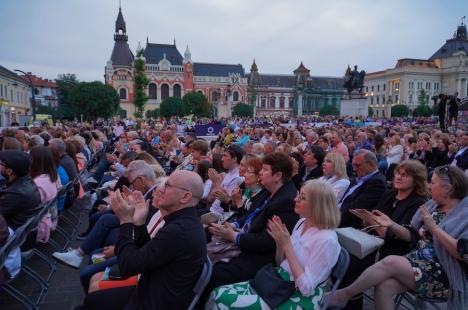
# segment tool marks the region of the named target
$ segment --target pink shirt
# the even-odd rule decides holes
[[[332,147],[332,152],[335,152],[342,155],[346,163],[347,162],[349,161],[349,152],[347,147],[343,142],[339,142],[335,147]]]
[[[58,191],[57,188],[58,188],[57,183],[53,183],[50,179],[49,175],[45,174],[43,174],[38,176],[32,181],[34,181],[39,191],[41,198],[41,202],[44,203],[49,201],[56,197]]]

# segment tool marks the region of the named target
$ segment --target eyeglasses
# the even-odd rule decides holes
[[[407,179],[411,177],[411,176],[405,173],[401,173],[397,172],[395,174],[395,178],[398,178],[396,177]]]
[[[450,174],[450,166],[448,165],[444,166],[442,166],[438,171],[442,172],[443,173],[448,177],[449,181],[449,182],[452,186],[453,182],[453,180],[451,175]]]
[[[138,179],[142,177],[143,176],[137,176],[133,181],[129,183],[129,186],[132,186]]]
[[[167,187],[171,187],[175,188],[189,192],[191,192],[191,190],[184,187],[179,186],[175,185],[169,183],[169,181],[166,181],[164,185],[163,191],[165,192],[167,188]]]

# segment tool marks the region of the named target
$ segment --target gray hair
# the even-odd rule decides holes
[[[37,135],[34,135],[29,138],[28,143],[29,148],[31,148],[35,146],[42,145],[40,146],[44,145],[44,140],[41,136]]]
[[[372,152],[366,149],[359,149],[361,150],[357,150],[354,154],[354,157],[360,156],[362,155],[365,162],[370,162],[374,164],[376,166],[378,166],[378,161],[375,154]]]
[[[132,179],[136,179],[135,178],[140,176],[145,178],[153,182],[157,181],[156,180],[156,175],[153,168],[144,161],[142,160],[136,160],[131,162],[128,166],[126,171],[127,175],[132,177]]]
[[[66,146],[65,142],[62,139],[54,138],[50,140],[49,141],[49,145],[53,145],[55,149],[60,153],[58,154],[62,154],[66,153]]]

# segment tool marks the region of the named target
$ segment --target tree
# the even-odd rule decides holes
[[[233,116],[246,117],[252,117],[254,112],[253,105],[241,103],[239,103],[235,105],[235,106],[232,113]]]
[[[120,99],[115,89],[109,85],[105,85],[101,82],[96,81],[92,82],[82,82],[80,83],[72,89],[69,95],[70,105],[77,118],[82,114],[86,120],[92,120],[99,117],[108,118],[118,112]]]
[[[180,98],[176,97],[169,97],[164,100],[160,105],[160,115],[164,117],[178,116],[182,116],[186,115],[184,107]]]
[[[425,105],[419,105],[413,110],[412,115],[416,117],[420,116],[427,117],[431,116],[433,111],[432,110],[430,107],[424,104]]]
[[[431,108],[427,105],[426,97],[426,93],[424,89],[421,89],[418,96],[418,105],[413,111],[413,116],[420,116],[427,117],[431,116],[432,112],[433,112]]]
[[[153,110],[147,110],[146,113],[146,118],[158,118],[160,115],[160,110],[161,109],[157,108]]]
[[[212,112],[211,110],[211,106],[208,101],[204,94],[197,92],[192,91],[188,93],[183,96],[182,101],[184,109],[184,114],[192,114],[198,116],[211,116]]]
[[[134,116],[138,118],[143,118],[144,107],[147,101],[148,101],[148,97],[145,92],[145,88],[149,85],[149,81],[145,74],[145,62],[143,56],[143,49],[141,49],[137,52],[137,56],[134,62],[135,72],[134,80],[135,82],[135,92],[134,103],[136,111]]]
[[[404,117],[409,115],[409,108],[405,105],[393,105],[391,109],[391,116],[394,117]]]
[[[59,74],[55,82],[58,86],[57,90],[58,96],[58,106],[57,110],[53,112],[53,117],[61,119],[63,118],[72,119],[76,117],[75,112],[71,106],[69,97],[72,90],[79,82],[77,79],[75,74],[65,73],[67,74]]]
[[[372,109],[369,105],[368,110],[368,116],[371,117],[375,114],[374,113],[373,107]]]
[[[320,115],[339,115],[339,111],[335,106],[326,104],[319,110]]]

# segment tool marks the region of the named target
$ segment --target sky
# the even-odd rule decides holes
[[[302,61],[314,76],[343,76],[348,64],[370,72],[393,68],[399,58],[416,58],[427,59],[443,45],[446,39],[451,38],[463,15],[468,15],[468,0],[269,0],[121,0],[122,11],[126,24],[130,47],[134,53],[140,41],[144,45],[148,36],[150,43],[171,44],[174,40],[182,56],[188,44],[194,62],[242,64],[247,74],[255,57],[260,73],[290,74]],[[0,0],[0,65],[12,70],[19,69],[53,80],[58,74],[74,73],[80,81],[103,80],[104,67],[111,56],[115,23],[119,7],[119,0]]]

